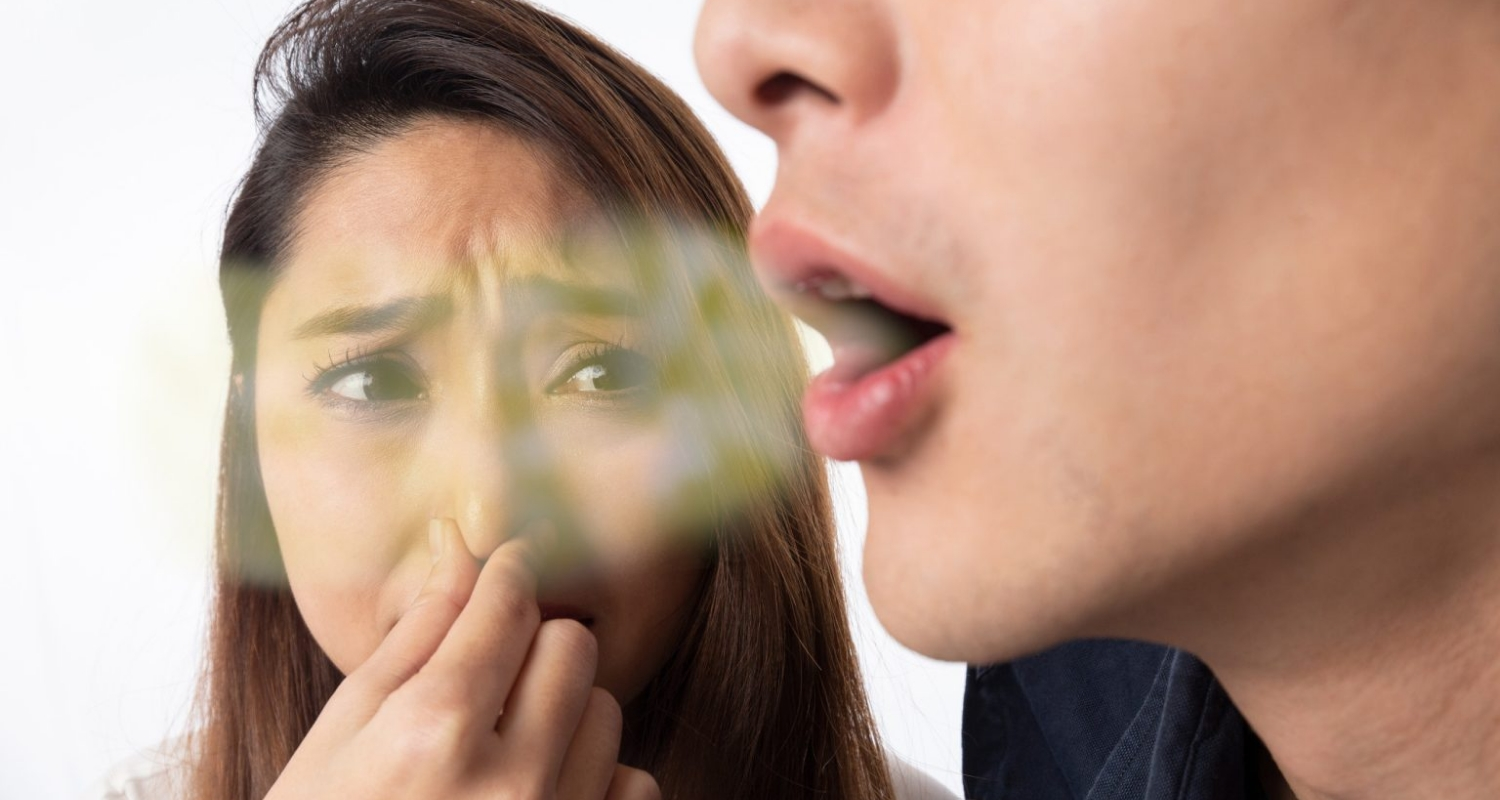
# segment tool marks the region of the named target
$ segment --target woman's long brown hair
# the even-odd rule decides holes
[[[293,239],[299,209],[311,186],[343,158],[422,119],[445,118],[491,123],[548,150],[575,180],[634,227],[657,233],[646,259],[667,266],[651,272],[648,281],[682,338],[676,344],[703,391],[727,400],[709,414],[717,456],[693,496],[712,511],[714,539],[703,589],[683,641],[662,671],[628,708],[622,760],[654,773],[668,799],[889,798],[892,791],[868,709],[845,615],[826,474],[800,428],[797,399],[807,374],[792,322],[762,296],[743,258],[743,236],[752,209],[723,156],[685,104],[645,71],[587,34],[554,17],[516,0],[314,0],[297,9],[272,36],[257,67],[255,95],[262,140],[229,213],[221,254],[220,277],[234,359],[221,456],[216,586],[201,704],[202,723],[191,742],[191,793],[201,800],[248,800],[265,796],[342,678],[305,627],[285,582],[259,470],[253,410],[256,333],[263,299]]]

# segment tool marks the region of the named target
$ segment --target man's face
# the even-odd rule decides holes
[[[777,187],[752,232],[752,256],[767,288],[829,337],[839,363],[811,389],[805,406],[812,441],[830,456],[861,461],[872,507],[865,574],[880,619],[905,643],[934,656],[981,661],[1011,657],[1077,635],[1183,636],[1214,612],[1211,598],[1172,621],[1142,611],[1195,587],[1232,583],[1241,560],[1271,552],[1303,515],[1361,503],[1400,484],[1399,474],[1496,441],[1500,358],[1500,3],[1307,0],[1240,2],[993,0],[708,0],[700,25],[697,56],[708,86],[730,110],[776,139],[780,158]]]

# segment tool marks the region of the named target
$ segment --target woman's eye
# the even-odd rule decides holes
[[[622,349],[590,356],[564,380],[555,385],[552,391],[558,394],[600,392],[618,392],[648,387],[652,378],[652,367],[649,359],[639,353]]]
[[[344,399],[359,402],[374,403],[421,399],[425,397],[425,390],[411,375],[408,370],[400,365],[386,362],[351,367],[328,385],[327,391]]]

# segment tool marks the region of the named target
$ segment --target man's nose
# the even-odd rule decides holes
[[[716,99],[735,115],[771,136],[783,147],[801,122],[813,115],[850,116],[856,121],[877,115],[891,102],[899,81],[900,67],[894,22],[883,0],[707,0],[698,23],[694,50],[704,82]]]

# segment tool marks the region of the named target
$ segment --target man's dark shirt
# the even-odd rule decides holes
[[[1183,651],[1149,644],[1111,640],[1074,642],[1015,662],[969,668],[963,718],[963,760],[966,796],[972,800],[1259,800],[1263,797],[1249,753],[1259,745],[1216,679],[1200,661]]]

